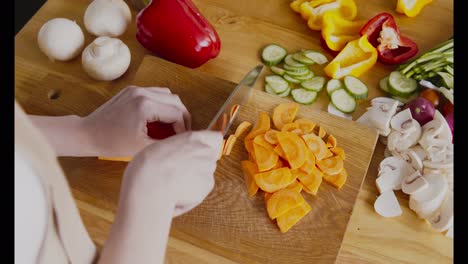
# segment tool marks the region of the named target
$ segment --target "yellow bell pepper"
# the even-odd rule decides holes
[[[295,0],[290,3],[290,5],[291,9],[296,12],[299,13],[300,13],[300,8],[301,4],[309,0]]]
[[[396,8],[396,11],[399,13],[404,14],[409,17],[414,17],[418,15],[424,7],[432,2],[432,0],[398,0]]]
[[[358,77],[371,68],[372,68],[377,61],[378,55],[377,51],[368,40],[367,35],[364,35],[358,39],[352,41],[347,43],[345,47],[340,52],[324,69],[325,72],[330,78],[339,79],[343,78],[345,76],[350,75]]]
[[[303,2],[300,6],[300,12],[303,18],[307,20],[308,27],[313,30],[322,30],[322,24],[323,14],[328,11],[335,10],[339,11],[342,16],[347,19],[352,20],[356,17],[357,13],[357,7],[354,0],[313,0],[309,2]]]
[[[335,11],[328,11],[323,16],[323,21],[322,36],[325,41],[328,48],[334,51],[339,51],[343,49],[347,43],[353,40],[360,38],[359,32],[361,28],[365,23],[365,21],[354,21],[348,20],[342,17],[339,12]]]

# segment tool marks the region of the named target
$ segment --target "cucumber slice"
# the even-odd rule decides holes
[[[285,74],[285,70],[281,68],[273,66],[271,67],[270,68],[272,72],[281,76],[283,76]]]
[[[295,67],[305,67],[306,65],[302,63],[300,63],[296,61],[292,58],[292,54],[290,54],[285,57],[285,63],[290,66]]]
[[[362,99],[367,98],[368,92],[368,87],[359,79],[353,76],[349,75],[345,76],[343,81],[345,89],[356,99]]]
[[[389,89],[388,84],[389,76],[387,76],[383,78],[379,81],[379,88],[383,91],[387,93],[389,93]]]
[[[271,87],[276,94],[284,92],[288,87],[289,85],[287,81],[281,77],[277,75],[270,75],[265,77],[265,80]]]
[[[267,83],[265,86],[265,92],[269,94],[276,95],[275,91],[273,90],[271,86]]]
[[[416,92],[413,93],[409,95],[409,96],[405,98],[391,95],[390,97],[401,102],[401,103],[405,104],[418,97],[420,95]]]
[[[293,54],[292,57],[294,60],[300,63],[302,63],[306,65],[311,65],[316,63],[315,61],[310,59],[310,58],[304,56],[302,52],[300,52]]]
[[[272,85],[266,84],[265,87],[265,92],[267,92],[269,94],[276,95],[280,97],[286,97],[290,94],[291,90],[291,89],[289,86],[283,93],[277,94],[276,94],[272,87],[270,86]]]
[[[308,69],[306,66],[296,67],[291,66],[287,64],[284,64],[283,68],[286,70],[291,70],[293,71],[299,69]]]
[[[312,79],[315,75],[311,70],[309,73],[310,74],[308,74],[304,76],[295,76],[294,78],[301,81],[304,81]]]
[[[309,80],[302,82],[301,85],[304,89],[312,91],[320,92],[323,88],[325,86],[326,80],[324,77],[320,76],[316,76]]]
[[[285,97],[289,96],[289,93],[290,95],[292,89],[289,87],[288,88],[285,92],[278,94],[279,97]]]
[[[326,56],[322,53],[317,51],[307,50],[303,52],[303,55],[308,58],[316,62],[317,64],[322,65],[328,62],[328,60]]]
[[[442,78],[443,84],[447,87],[445,88],[453,89],[454,83],[454,79],[453,75],[450,74],[445,72],[437,72],[437,74]]]
[[[389,87],[389,91],[392,95],[402,97],[407,97],[411,94],[417,89],[418,85],[417,86],[417,81],[411,78],[408,78],[402,74],[398,71],[394,71],[390,73],[388,83]]]
[[[297,84],[301,83],[301,81],[287,74],[286,73],[283,77],[285,80],[291,83],[293,83]]]
[[[338,89],[342,89],[344,88],[342,83],[341,80],[335,79],[330,79],[327,83],[326,88],[327,94],[330,98],[331,93],[336,90]]]
[[[275,44],[270,44],[265,47],[262,51],[262,55],[261,56],[264,63],[269,66],[273,66],[278,64],[286,57],[287,53],[286,49],[279,45]]]
[[[300,88],[296,89],[293,89],[291,93],[294,100],[299,103],[306,105],[309,105],[313,103],[317,97],[317,92],[313,91],[310,91]]]
[[[330,99],[331,103],[335,106],[335,108],[344,113],[351,113],[355,111],[356,107],[356,102],[354,98],[344,89],[337,89],[331,93]]]
[[[286,70],[286,74],[287,74],[293,77],[302,76],[308,75],[310,72],[309,68],[304,70],[304,68],[297,68],[301,70],[296,70],[292,71],[290,70]]]

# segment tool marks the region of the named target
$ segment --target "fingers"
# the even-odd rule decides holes
[[[171,105],[155,103],[152,102],[147,105],[145,110],[142,110],[146,113],[154,113],[146,117],[146,122],[153,122],[158,121],[164,123],[173,124],[174,131],[178,134],[186,131],[185,123],[183,118],[183,114],[181,110],[175,106]]]
[[[146,95],[156,102],[160,102],[159,103],[172,105],[178,108],[181,112],[186,125],[186,130],[190,130],[191,128],[191,116],[186,107],[181,100],[178,95],[164,93],[156,92],[155,93],[154,88],[147,88],[146,90],[147,94]]]

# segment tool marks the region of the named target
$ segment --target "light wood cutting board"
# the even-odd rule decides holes
[[[188,213],[175,219],[172,226],[171,235],[179,239],[213,251],[218,254],[243,263],[334,263],[338,253],[357,196],[368,168],[378,136],[375,130],[345,119],[333,116],[323,111],[306,106],[301,106],[297,118],[303,117],[311,119],[337,138],[338,145],[346,151],[345,167],[350,175],[343,189],[339,190],[323,182],[316,197],[303,192],[303,196],[312,207],[312,211],[284,235],[268,217],[262,192],[258,194],[249,200],[240,165],[240,161],[248,158],[242,140],[238,140],[229,156],[225,156],[220,160],[215,174],[216,182],[215,188],[201,205]],[[236,84],[150,56],[144,58],[133,83],[144,87],[151,86],[170,87],[173,92],[179,95],[193,116],[193,130],[204,129],[228,96]],[[231,128],[232,133],[239,123],[245,120],[255,123],[259,110],[271,113],[278,104],[290,101],[254,89],[249,101],[239,112],[239,116]]]

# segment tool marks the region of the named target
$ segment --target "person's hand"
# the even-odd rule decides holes
[[[174,203],[174,215],[176,216],[184,213],[190,210],[202,202],[212,189],[214,185],[214,180],[213,175],[216,168],[216,162],[222,147],[222,137],[221,133],[212,131],[193,131],[176,135],[166,139],[157,142],[147,147],[137,154],[127,167],[124,176],[122,194],[124,195],[132,193],[138,194],[141,207],[141,202],[146,201],[153,203],[156,198],[150,198],[156,192],[163,192],[169,203]]]
[[[147,123],[157,121],[165,123],[173,123],[174,132],[180,133],[191,129],[191,117],[185,106],[177,95],[172,94],[168,88],[129,86],[125,88],[107,102],[101,106],[88,116],[83,118],[83,126],[92,141],[95,148],[96,156],[102,156],[123,157],[132,156],[149,144],[156,142],[147,135]]]
[[[99,260],[99,264],[142,263],[163,263],[170,228],[173,216],[178,216],[190,210],[202,202],[212,189],[214,185],[214,173],[217,161],[222,145],[222,133],[211,131],[199,131],[197,132],[186,132],[158,141],[139,152],[129,164],[126,169],[123,178],[118,207],[115,219]]]

